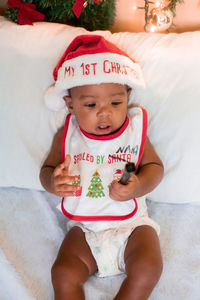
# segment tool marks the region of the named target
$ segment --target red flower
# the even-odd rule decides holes
[[[17,0],[8,0],[8,7],[19,8],[17,15],[17,17],[19,24],[24,25],[33,25],[32,22],[43,21],[45,16],[45,15],[35,10],[36,8],[36,6],[34,4],[30,3],[22,3],[21,1]]]

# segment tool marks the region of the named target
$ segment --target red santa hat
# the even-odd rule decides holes
[[[129,97],[129,104],[133,104],[139,93],[144,87],[144,81],[140,66],[124,52],[118,48],[116,46],[99,35],[80,35],[73,40],[64,53],[58,63],[53,72],[55,83],[46,90],[45,97],[45,102],[48,108],[52,110],[57,111],[64,107],[65,107],[65,102],[62,97],[68,95],[68,90],[73,87],[93,84],[110,83],[116,83],[129,86],[132,90]]]

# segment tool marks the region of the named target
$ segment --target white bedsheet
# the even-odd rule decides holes
[[[50,269],[66,231],[66,220],[56,208],[60,199],[45,192],[41,192],[33,190],[10,188],[0,188],[0,300],[53,300],[53,291],[50,278]],[[153,300],[200,300],[200,203],[192,204],[161,204],[148,201],[149,212],[153,219],[159,223],[161,227],[160,239],[164,262],[164,270],[161,279],[149,299]],[[86,300],[111,300],[116,293],[125,275],[100,279],[93,276],[85,285]]]

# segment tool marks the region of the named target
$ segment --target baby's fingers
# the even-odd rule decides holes
[[[114,182],[113,180],[110,186],[109,193],[109,194],[112,199],[118,201],[126,201],[131,199],[132,197],[132,189],[131,189],[129,184],[125,185],[121,185],[118,181],[114,180]]]
[[[76,195],[77,190],[80,189],[80,186],[71,185],[63,184],[64,185],[59,185],[57,188],[57,192],[56,194],[61,197],[67,197]]]
[[[54,175],[55,177],[60,175],[65,171],[65,167],[64,163],[61,163],[61,164],[57,166],[54,170]],[[67,176],[67,173],[66,174]]]
[[[67,184],[75,182],[78,180],[78,176],[73,176],[67,175],[63,176],[61,175],[57,175],[59,176],[55,176],[54,179],[55,184],[59,184],[57,185],[63,184]]]
[[[63,162],[56,167],[54,171],[54,176],[57,176],[61,174],[66,175],[68,175],[70,163],[71,162],[71,158],[69,154],[67,154],[65,158],[64,162]]]
[[[120,185],[122,184],[118,184],[120,183],[116,180],[113,180],[110,185],[110,189],[113,190],[117,191],[121,189],[122,188],[124,188]]]
[[[112,199],[117,200],[119,200],[120,186],[120,184],[115,180],[111,182],[109,189],[109,195]]]
[[[78,188],[79,190],[80,186],[76,185],[66,184],[62,184],[57,187],[58,191],[63,192],[68,192],[72,194],[76,192]]]

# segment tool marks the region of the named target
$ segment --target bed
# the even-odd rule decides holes
[[[66,113],[65,109],[57,112],[50,111],[45,107],[43,97],[45,89],[53,82],[52,71],[59,57],[75,36],[88,33],[85,29],[61,24],[44,23],[36,23],[32,26],[20,26],[0,17],[0,154],[0,300],[52,300],[53,296],[50,274],[51,267],[66,231],[66,219],[55,207],[61,202],[59,198],[44,191],[39,180],[39,171],[51,144],[53,135],[62,124]],[[164,263],[164,270],[161,278],[149,300],[200,300],[200,294],[200,195],[200,157],[199,153],[200,143],[199,133],[200,127],[200,83],[200,31],[195,32],[162,34],[96,31],[125,51],[141,65],[146,83],[146,88],[137,102],[147,110],[149,123],[148,135],[165,166],[165,175],[161,184],[146,197],[150,216],[159,223],[161,228],[160,239]],[[112,300],[125,275],[120,275],[115,277],[103,278],[91,277],[84,287],[87,300]]]

